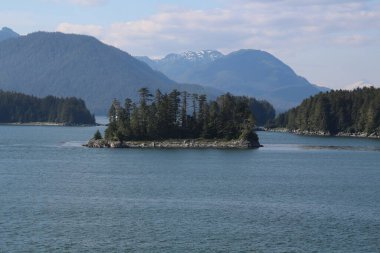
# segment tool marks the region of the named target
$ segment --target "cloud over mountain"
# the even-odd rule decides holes
[[[299,45],[319,43],[328,45],[341,44],[354,46],[367,43],[374,43],[380,39],[380,35],[376,32],[380,27],[380,3],[376,1],[333,1],[315,0],[311,1],[289,0],[266,1],[254,0],[238,0],[222,8],[206,9],[201,10],[193,9],[169,8],[143,19],[134,21],[113,23],[108,26],[101,26],[95,25],[83,26],[80,32],[97,36],[105,42],[128,50],[136,55],[163,55],[169,52],[185,51],[189,49],[216,48],[224,52],[229,52],[239,48],[259,48],[269,50],[288,50],[290,44],[295,48]],[[77,33],[79,25],[66,23],[58,26],[57,31]],[[94,26],[99,28],[94,30]]]

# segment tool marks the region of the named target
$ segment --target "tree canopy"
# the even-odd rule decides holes
[[[257,140],[257,135],[252,131],[255,124],[255,119],[252,112],[260,102],[247,97],[239,96],[234,96],[228,93],[219,97],[214,101],[208,101],[206,95],[191,94],[187,92],[181,92],[174,90],[169,93],[163,93],[158,89],[153,96],[147,88],[143,88],[139,90],[140,96],[139,102],[135,103],[130,99],[125,99],[123,106],[118,100],[114,100],[109,110],[109,125],[105,132],[105,138],[109,140],[117,140],[121,141],[132,140],[153,140],[194,138],[215,139],[238,139]],[[266,114],[270,115],[273,108],[269,103],[265,102],[262,108],[269,108],[268,112],[262,113],[264,120]]]
[[[305,100],[297,107],[292,109],[285,113],[279,115],[274,122],[273,126],[278,127],[285,127],[291,130],[312,131],[320,131],[334,135],[340,132],[353,133],[363,133],[380,135],[380,90],[370,86],[370,88],[359,88],[352,91],[342,90],[332,91],[325,93],[321,93]]]
[[[59,98],[51,96],[48,96],[44,98],[39,98],[32,96],[14,92],[7,92],[0,90],[0,123],[14,123],[43,122],[48,122],[70,124],[76,125],[83,124],[95,124],[95,118],[88,110],[83,100],[74,97],[66,98]]]

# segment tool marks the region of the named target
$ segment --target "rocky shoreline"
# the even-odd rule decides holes
[[[295,130],[291,130],[284,128],[275,128],[271,129],[267,129],[264,131],[275,132],[285,132],[299,135],[312,136],[327,136],[346,137],[350,137],[365,138],[380,139],[380,136],[375,133],[370,134],[362,132],[354,133],[340,132],[334,135],[330,134],[329,132],[319,131],[313,131]]]
[[[214,140],[192,139],[177,139],[171,140],[149,141],[110,141],[103,139],[96,140],[92,138],[88,143],[83,145],[90,148],[166,148],[187,149],[191,148],[196,149],[249,149],[263,147],[259,142],[251,142],[243,140]]]
[[[65,124],[64,123],[46,122],[27,122],[23,123],[19,122],[13,122],[11,123],[1,123],[1,125],[21,126],[65,126]]]
[[[14,122],[10,123],[0,123],[0,125],[15,126],[58,126],[77,127],[81,127],[98,126],[102,126],[104,125],[96,123],[94,124],[73,124],[65,123],[47,122],[27,122],[23,123],[19,122]]]

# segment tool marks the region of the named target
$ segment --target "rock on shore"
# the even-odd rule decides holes
[[[212,140],[190,139],[181,140],[179,139],[173,140],[151,141],[110,141],[103,139],[96,140],[92,138],[88,143],[83,146],[94,148],[177,148],[179,149],[184,148],[207,149],[243,149],[258,148],[263,146],[258,142],[251,142],[244,140]]]
[[[380,136],[376,133],[371,133],[359,132],[355,133],[341,132],[338,133],[333,135],[331,133],[322,131],[314,131],[298,130],[300,129],[295,130],[291,130],[284,128],[273,128],[271,129],[266,129],[266,131],[273,132],[286,132],[295,134],[299,135],[312,136],[333,136],[348,137],[352,137],[369,138],[380,139]]]

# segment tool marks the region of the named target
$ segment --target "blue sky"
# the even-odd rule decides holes
[[[120,0],[13,0],[2,2],[0,12],[0,26],[7,26],[21,34],[27,34],[36,31],[57,31],[92,35],[104,42],[120,48],[134,55],[146,55],[152,57],[161,57],[172,52],[181,52],[189,50],[216,49],[226,53],[243,48],[261,49],[270,52],[292,67],[295,71],[313,83],[333,88],[341,88],[361,80],[365,80],[377,86],[380,85],[380,70],[378,62],[380,58],[380,0],[363,0],[359,1],[343,0],[205,0],[180,1],[168,0],[161,1],[153,0],[124,1]]]

